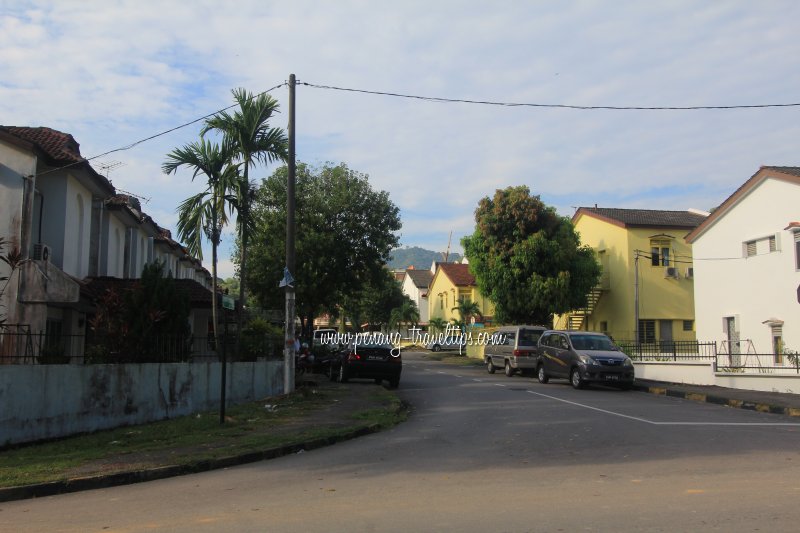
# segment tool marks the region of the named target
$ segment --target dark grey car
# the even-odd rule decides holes
[[[616,386],[628,390],[634,382],[634,369],[631,359],[617,348],[608,336],[601,333],[582,331],[558,331],[550,330],[543,333],[539,340],[538,351],[539,359],[537,369],[538,380],[542,383],[547,383],[551,377],[569,379],[573,387],[577,389],[583,388],[590,383],[599,383]]]

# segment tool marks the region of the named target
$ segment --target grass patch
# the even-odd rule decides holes
[[[219,412],[208,412],[137,426],[125,427],[43,443],[8,449],[0,452],[0,487],[6,487],[65,480],[71,478],[136,470],[161,466],[190,464],[199,461],[303,442],[310,439],[329,437],[349,431],[359,426],[376,423],[387,428],[405,419],[396,394],[380,387],[356,389],[341,385],[312,388],[306,387],[284,397],[266,399],[226,408],[226,424],[219,425]]]
[[[445,362],[445,363],[466,366],[482,366],[482,363],[479,359],[467,357],[466,354],[461,354],[450,352],[433,352],[423,355],[423,357],[429,360]]]

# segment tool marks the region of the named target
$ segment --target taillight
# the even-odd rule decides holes
[[[354,352],[350,352],[348,356],[348,361],[356,361],[361,359],[361,356],[358,354]]]
[[[515,357],[524,356],[528,356],[532,354],[532,352],[528,350],[513,350],[513,354]]]

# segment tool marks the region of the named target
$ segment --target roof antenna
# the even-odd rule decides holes
[[[447,248],[446,252],[442,253],[443,260],[444,264],[448,262],[450,250],[452,234],[452,230],[450,230],[450,234],[449,235]]]

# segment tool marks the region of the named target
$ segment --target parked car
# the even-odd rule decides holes
[[[575,389],[581,389],[591,382],[617,386],[627,390],[634,384],[635,374],[632,360],[618,348],[606,334],[582,331],[554,331],[548,330],[539,338],[537,376],[540,383],[547,383],[551,377],[567,378]]]
[[[402,370],[402,360],[399,349],[395,348],[390,344],[384,343],[377,343],[349,342],[331,362],[330,377],[332,381],[346,382],[352,378],[365,378],[372,379],[379,384],[386,379],[392,389],[398,387]]]
[[[425,345],[425,348],[434,352],[438,352],[444,350],[456,350],[463,351],[466,347],[467,344],[466,335],[460,334],[462,335],[450,335],[445,337],[439,338],[439,335],[432,335],[432,339],[429,343]]]
[[[521,325],[503,326],[493,334],[489,343],[484,348],[484,360],[488,373],[493,373],[498,369],[504,369],[506,376],[511,377],[517,372],[525,374],[532,373],[536,370],[538,361],[537,346],[539,338],[547,328],[542,326]]]

